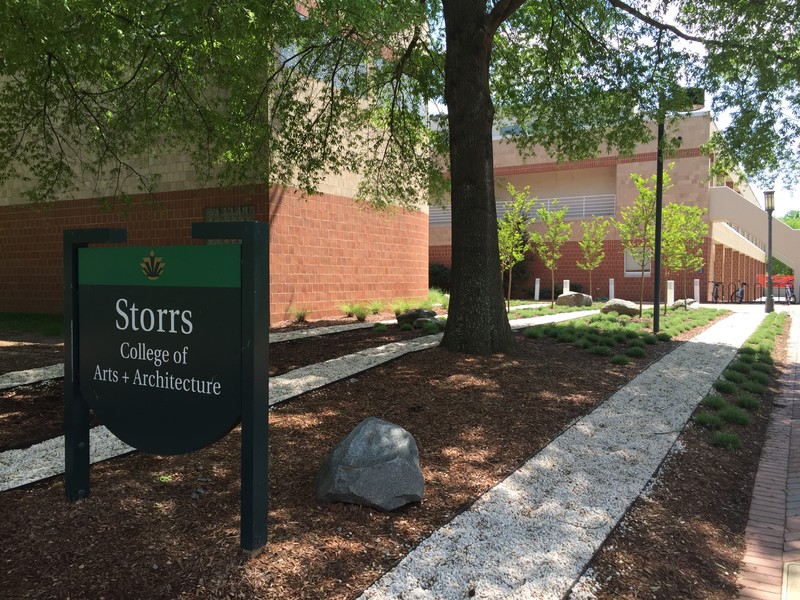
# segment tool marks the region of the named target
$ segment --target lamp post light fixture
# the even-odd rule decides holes
[[[773,287],[772,270],[772,216],[774,209],[774,191],[769,190],[764,192],[765,207],[768,217],[768,240],[767,263],[767,287],[765,303],[765,312],[770,313],[774,311]]]

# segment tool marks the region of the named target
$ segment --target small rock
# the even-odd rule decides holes
[[[428,309],[420,308],[408,311],[397,316],[397,321],[398,325],[409,324],[413,324],[417,319],[432,318],[436,316],[436,312]]]
[[[635,316],[639,316],[639,307],[636,303],[618,298],[614,298],[605,303],[603,307],[600,309],[601,313],[607,314],[605,313],[615,312],[621,315]]]

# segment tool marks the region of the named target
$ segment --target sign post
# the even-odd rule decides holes
[[[69,282],[71,302],[66,313],[69,340],[65,373],[66,487],[70,501],[89,495],[88,458],[88,409],[114,434],[132,447],[155,454],[183,454],[208,446],[242,422],[241,488],[241,547],[247,554],[257,554],[266,542],[268,483],[268,224],[261,223],[194,224],[193,237],[208,239],[240,239],[242,243],[195,246],[88,248],[73,241],[80,234],[90,242],[125,241],[125,230],[94,230],[65,233],[65,257],[68,244],[74,251],[65,262],[65,281]]]

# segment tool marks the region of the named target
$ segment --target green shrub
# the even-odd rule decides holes
[[[756,359],[754,354],[748,353],[744,353],[742,348],[738,356],[738,361],[748,364],[754,364]]]
[[[651,345],[657,343],[658,339],[659,338],[655,335],[651,334],[647,334],[643,336],[643,340],[646,344]]]
[[[357,304],[352,306],[352,310],[353,314],[359,322],[364,322],[370,313],[368,306],[364,304]]]
[[[718,410],[728,403],[721,397],[717,395],[713,394],[708,394],[702,399],[702,404],[707,407],[714,410]]]
[[[657,339],[661,341],[669,341],[672,339],[672,335],[666,332],[663,331],[656,334]]]
[[[429,334],[436,334],[440,332],[439,324],[432,322],[424,322],[422,328],[423,332]]]
[[[753,371],[749,376],[750,379],[755,382],[761,384],[765,386],[769,386],[772,381],[772,377],[765,373],[757,371]]]
[[[353,315],[353,304],[349,303],[344,303],[339,307],[346,317],[352,317]]]
[[[440,263],[429,263],[429,286],[443,290],[449,290],[450,288],[451,271],[449,267]]]
[[[585,337],[579,337],[575,342],[575,346],[585,350],[591,348],[594,344],[589,340]]]
[[[643,348],[646,346],[647,342],[642,338],[636,338],[638,339],[633,339],[628,342],[629,347],[632,347],[637,346]]]
[[[741,372],[730,369],[726,369],[722,374],[724,378],[735,383],[740,384],[744,382],[747,378],[747,376]]]
[[[380,300],[373,300],[369,302],[368,307],[369,311],[374,315],[380,314],[382,310],[383,306],[383,302]]]
[[[413,325],[409,323],[405,323],[401,325],[400,326],[400,330],[405,331],[409,331],[413,330]]]
[[[756,397],[748,393],[744,392],[738,395],[735,400],[735,404],[741,408],[752,411],[758,409],[761,404],[760,400]]]
[[[736,392],[737,388],[736,384],[730,381],[723,379],[717,379],[713,384],[713,386],[718,392],[730,394]]]
[[[745,345],[739,351],[740,354],[747,355],[752,355],[756,354],[756,350],[753,348],[749,346]]]
[[[728,368],[741,373],[745,374],[749,374],[753,370],[751,364],[741,360],[737,359],[728,366]]]
[[[529,338],[538,339],[545,337],[545,331],[543,327],[540,326],[536,327],[529,327],[523,330],[523,335]]]
[[[718,416],[708,412],[703,411],[696,414],[693,419],[697,425],[710,430],[719,429],[722,424],[722,419]]]
[[[644,348],[637,346],[631,346],[626,349],[625,352],[626,355],[633,358],[640,358],[646,356],[646,351]]]
[[[763,385],[755,381],[746,381],[740,386],[745,390],[754,394],[761,395],[766,392],[766,386]]]
[[[758,357],[758,361],[766,365],[772,365],[775,363],[774,362],[771,356],[768,352],[759,352]]]
[[[594,354],[603,355],[607,355],[611,353],[610,347],[605,345],[595,345],[590,348],[589,351]]]
[[[308,315],[311,311],[306,308],[295,308],[291,311],[295,322],[304,323]]]
[[[711,443],[712,445],[728,449],[732,449],[734,450],[739,448],[741,444],[739,436],[733,433],[719,431],[712,436]]]
[[[610,360],[612,364],[617,365],[625,365],[629,363],[630,359],[626,356],[622,354],[618,354],[613,356]]]
[[[719,417],[723,420],[727,422],[739,425],[748,425],[751,420],[749,415],[741,409],[735,406],[728,405],[721,408],[718,412]]]
[[[753,362],[752,367],[752,371],[756,371],[770,375],[772,374],[773,370],[773,366],[769,365],[770,364],[758,363]]]
[[[377,332],[386,332],[388,329],[387,325],[383,323],[375,323],[374,327],[373,325],[373,330]]]

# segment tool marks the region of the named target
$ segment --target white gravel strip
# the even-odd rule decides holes
[[[46,380],[60,378],[64,376],[64,367],[63,363],[53,365],[44,367],[12,372],[6,374],[0,375],[0,390],[4,390],[23,385],[27,385]]]
[[[393,569],[364,592],[362,599],[444,600],[470,597],[500,599],[561,599],[632,502],[639,495],[672,446],[689,416],[742,344],[764,317],[764,313],[740,313],[731,315],[652,365],[590,414],[581,419],[500,484],[485,494],[468,510],[428,538]]]
[[[7,451],[0,453],[0,491],[6,490],[64,473],[64,435],[45,441],[25,449]],[[121,441],[103,426],[90,429],[90,463],[94,463],[121,455],[136,450]]]

